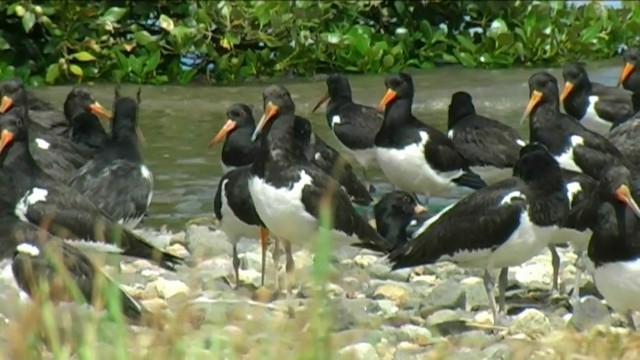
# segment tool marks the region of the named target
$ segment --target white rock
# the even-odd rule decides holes
[[[521,288],[532,289],[550,289],[552,282],[552,268],[547,260],[547,263],[540,263],[534,262],[526,263],[519,267],[510,268],[513,272],[509,271],[514,275],[510,274],[510,278],[514,279]]]
[[[399,329],[404,333],[410,338],[412,343],[422,346],[426,346],[431,342],[432,336],[431,332],[426,328],[410,324],[405,324]]]
[[[380,359],[375,349],[371,344],[367,343],[360,343],[347,346],[338,351],[339,356],[343,359],[356,360],[378,360]]]
[[[477,323],[482,324],[493,325],[493,316],[491,312],[486,310],[485,311],[481,311],[477,312],[473,319],[474,322]]]
[[[385,315],[392,315],[398,312],[399,309],[393,301],[389,300],[377,300],[377,303],[381,310]]]
[[[520,333],[532,338],[538,338],[549,333],[552,330],[550,322],[546,315],[537,309],[526,309],[515,317],[514,321],[510,329],[512,333]]]
[[[414,283],[415,282],[423,282],[426,284],[431,285],[435,285],[438,281],[436,276],[434,275],[420,275],[416,276],[410,276],[410,282]]]
[[[355,264],[361,266],[361,267],[365,267],[369,266],[374,263],[378,260],[378,256],[370,255],[360,254],[355,256],[354,261]]]
[[[156,290],[161,298],[167,299],[172,297],[178,294],[188,294],[190,289],[185,283],[179,280],[169,280],[160,278],[154,282],[155,284]]]

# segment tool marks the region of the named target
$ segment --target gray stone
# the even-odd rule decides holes
[[[232,254],[232,245],[224,233],[220,231],[210,231],[208,227],[204,226],[192,225],[187,228],[185,237],[188,245],[188,249],[191,253],[193,257],[199,259],[212,257],[224,254]]]
[[[410,293],[410,288],[406,285],[401,283],[395,282],[385,282],[378,286],[375,290],[373,294],[373,299],[385,299],[389,300],[394,301],[397,306],[400,306],[408,300]]]
[[[389,279],[389,277],[391,270],[390,266],[387,265],[383,263],[375,263],[365,268],[367,269],[366,270],[370,275],[373,278],[378,279],[385,280]]]
[[[466,304],[466,310],[471,311],[478,310],[482,308],[488,308],[489,304],[486,292],[482,278],[478,277],[470,277],[460,281],[465,293]]]
[[[380,311],[385,315],[392,315],[398,312],[399,308],[393,301],[389,300],[377,300],[376,303]]]
[[[341,359],[350,360],[375,360],[380,359],[375,349],[371,344],[367,343],[359,343],[343,347],[338,353]]]
[[[403,341],[398,344],[395,351],[394,355],[393,360],[414,360],[425,359],[429,357],[423,356],[424,348],[420,346],[407,341]]]
[[[438,285],[427,295],[420,311],[421,315],[425,318],[434,312],[441,309],[453,309],[464,308],[465,302],[465,293],[463,287],[457,282],[452,280],[448,280]]]
[[[573,313],[569,322],[577,331],[584,331],[589,329],[596,325],[612,325],[612,318],[608,309],[599,299],[590,295],[589,296],[585,296],[577,303],[573,307]]]
[[[395,281],[402,282],[408,282],[413,269],[409,268],[405,268],[407,269],[400,269],[392,271],[388,274],[388,279]]]
[[[430,344],[433,336],[429,330],[423,327],[407,324],[400,327],[400,331],[404,333],[411,343],[421,346],[425,346]]]
[[[537,339],[547,334],[552,330],[550,322],[546,315],[537,309],[526,309],[515,317],[514,321],[510,328],[510,332],[518,334],[518,333],[523,334],[533,339]]]
[[[508,344],[504,343],[496,343],[485,348],[482,352],[484,359],[491,360],[506,360],[512,358],[512,353],[511,349]]]
[[[364,298],[362,299],[335,299],[330,301],[329,305],[332,311],[333,320],[332,325],[333,331],[341,331],[356,327],[365,327],[375,321],[379,321],[379,316],[370,313],[370,311],[374,310],[377,306],[374,301]]]
[[[521,288],[527,289],[544,290],[550,289],[552,282],[552,269],[549,263],[550,255],[548,251],[544,251],[545,256],[539,255],[532,259],[528,262],[518,267],[513,267],[509,268],[509,278],[515,280],[516,284]]]
[[[458,346],[465,347],[482,349],[498,340],[497,336],[489,334],[487,332],[480,330],[471,330],[452,337],[450,340]]]
[[[460,320],[460,315],[456,311],[448,309],[442,309],[444,310],[439,310],[430,315],[426,320],[426,325],[435,325],[447,322],[453,321]]]
[[[481,351],[477,349],[465,348],[461,348],[456,351],[447,355],[447,360],[483,360],[485,359],[484,355]]]

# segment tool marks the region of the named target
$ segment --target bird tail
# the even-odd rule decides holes
[[[358,216],[355,233],[362,242],[351,244],[352,246],[367,249],[385,254],[387,254],[394,250],[396,246],[393,242],[383,237],[366,221],[358,215],[355,216]]]
[[[101,270],[97,269],[107,280],[112,286],[117,287],[119,297],[120,297],[122,311],[124,315],[133,320],[140,320],[145,309],[138,301],[131,296],[112,278],[108,274]]]
[[[452,181],[459,185],[475,190],[477,190],[487,186],[486,182],[477,174],[467,169],[462,175]]]
[[[185,259],[169,253],[157,248],[149,243],[147,240],[124,228],[122,228],[120,244],[123,250],[123,255],[148,259],[156,263],[163,268],[174,271],[176,266],[185,264]]]

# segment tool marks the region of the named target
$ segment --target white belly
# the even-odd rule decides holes
[[[463,174],[463,170],[459,170],[448,172],[438,172],[431,168],[427,162],[424,155],[424,145],[428,139],[426,132],[422,132],[423,142],[409,145],[402,149],[384,148],[376,147],[376,154],[378,162],[381,169],[390,182],[402,190],[435,196],[446,194],[456,187],[456,184],[451,181]]]
[[[241,238],[256,239],[260,238],[260,226],[250,225],[243,222],[234,214],[228,203],[226,196],[225,184],[223,184],[221,197],[222,203],[221,209],[222,219],[220,222],[220,230],[226,234],[230,242],[236,244]]]
[[[570,243],[573,249],[577,252],[579,252],[587,250],[588,246],[592,233],[590,230],[583,231],[583,232],[572,229],[560,228],[553,232],[550,237],[549,244],[554,245],[559,244]]]
[[[306,211],[301,201],[303,187],[311,184],[311,179],[305,171],[301,171],[301,180],[289,188],[278,188],[253,175],[249,180],[249,189],[258,215],[275,237],[303,246],[310,246],[318,237],[318,220]],[[341,245],[346,245],[357,242],[357,237],[348,235],[340,231],[331,230],[330,233],[333,240]]]
[[[630,310],[640,310],[640,260],[631,260],[633,261],[609,263],[602,265],[596,268],[594,272],[594,278],[596,286],[607,302],[614,310],[622,314]]]
[[[350,149],[343,145],[345,152],[351,155],[362,167],[366,169],[369,165],[376,160],[376,152],[375,148],[360,150],[356,150]]]
[[[488,184],[492,184],[507,178],[512,177],[513,173],[513,168],[499,168],[491,166],[472,166],[471,170],[477,174]]]

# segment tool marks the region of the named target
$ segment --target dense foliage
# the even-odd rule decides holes
[[[623,43],[634,47],[639,41],[635,34],[640,33],[640,5],[636,2],[624,2],[621,9],[606,8],[596,2],[575,9],[563,1],[278,1],[137,1],[133,0],[67,1],[1,1],[0,9],[0,78],[21,77],[33,84],[101,80],[159,84],[169,82],[187,83],[196,77],[219,83],[284,75],[306,76],[319,72],[335,71],[365,73],[380,73],[408,67],[429,68],[443,64],[461,64],[466,67],[507,67],[515,65],[552,65],[575,59],[586,60],[613,57]]]

